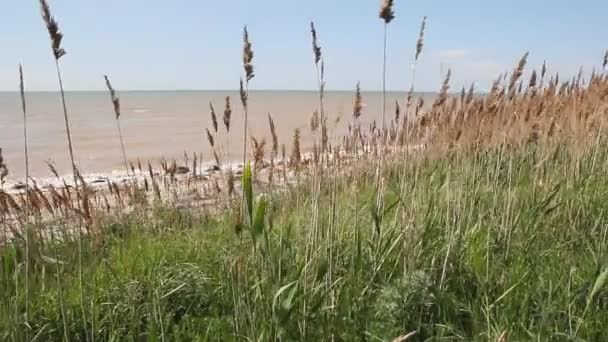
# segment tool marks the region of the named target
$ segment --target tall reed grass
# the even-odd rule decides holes
[[[605,139],[608,92],[607,53],[601,63],[604,70],[566,80],[548,74],[546,63],[524,80],[529,54],[525,53],[510,72],[495,79],[488,94],[476,94],[474,86],[452,94],[449,69],[433,103],[425,107],[423,98],[415,95],[415,69],[422,52],[427,18],[422,20],[414,56],[411,83],[404,106],[397,104],[390,129],[386,124],[387,27],[394,18],[393,1],[383,1],[379,16],[384,22],[382,127],[363,125],[363,94],[357,82],[348,132],[340,144],[329,144],[326,109],[324,104],[325,68],[316,27],[310,24],[319,103],[310,123],[316,142],[311,156],[303,149],[301,128],[294,129],[291,144],[280,142],[273,116],[267,115],[271,144],[261,137],[248,136],[249,83],[253,78],[253,51],[246,26],[243,33],[243,77],[240,83],[240,99],[243,106],[243,167],[238,180],[231,167],[225,175],[221,169],[220,125],[215,108],[210,104],[211,128],[205,131],[219,170],[197,172],[197,154],[189,170],[189,154],[184,152],[184,167],[175,160],[162,160],[160,172],[149,163],[146,178],[124,184],[108,181],[103,188],[87,184],[75,165],[59,60],[65,53],[61,45],[62,36],[45,0],[40,1],[56,64],[75,186],[41,188],[29,179],[25,87],[20,67],[20,86],[24,118],[25,192],[0,191],[0,217],[6,235],[13,239],[0,250],[0,339],[7,340],[371,340],[415,341],[432,340],[601,340],[605,338],[607,288],[605,195],[608,185],[602,171],[608,167],[608,143]],[[117,122],[125,166],[129,170],[119,124],[120,102],[106,76]],[[228,164],[232,106],[227,96],[223,113]],[[3,185],[8,172],[0,151],[0,177]],[[238,187],[242,193],[240,210],[233,194]],[[274,169],[282,166],[282,183]],[[267,182],[257,175],[268,170]],[[51,163],[49,170],[62,180]],[[252,141],[251,159],[246,145]]]

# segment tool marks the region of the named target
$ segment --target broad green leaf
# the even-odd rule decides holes
[[[589,295],[587,301],[587,305],[589,305],[593,299],[602,289],[606,284],[608,281],[608,267],[607,267],[600,273],[596,280],[592,290]]]
[[[280,297],[283,293],[284,292],[297,283],[297,281],[295,281],[288,283],[289,284],[283,286],[276,292],[274,297],[273,300],[273,304],[272,306],[275,311],[277,310],[278,301]]]
[[[248,211],[247,213],[249,220],[249,224],[253,224],[253,191],[252,178],[251,165],[249,161],[245,167],[242,179],[243,194],[245,198]]]

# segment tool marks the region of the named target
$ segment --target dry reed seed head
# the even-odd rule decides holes
[[[319,112],[316,110],[315,110],[312,115],[310,121],[310,127],[312,132],[315,132],[319,127]]]
[[[520,59],[510,78],[508,90],[511,95],[514,92],[517,82],[521,77],[523,75],[523,71],[527,63],[527,59],[530,52],[526,52]]]
[[[465,103],[466,91],[464,86],[463,86],[460,93],[460,103],[463,104]]]
[[[414,85],[412,84],[407,94],[406,103],[406,109],[409,109],[412,103],[413,96],[414,90]]]
[[[436,109],[445,103],[447,99],[447,94],[450,86],[449,85],[450,80],[451,76],[451,69],[448,69],[448,70],[441,89],[439,94],[434,104],[433,103],[433,108]]]
[[[396,99],[395,104],[395,123],[399,123],[401,109],[400,108],[399,102]]]
[[[207,137],[208,141],[213,149],[214,147],[215,149],[215,143],[214,138],[209,129],[206,129]]]
[[[26,113],[26,109],[25,92],[25,86],[24,82],[23,69],[21,64],[19,64],[19,71],[20,89],[20,93],[22,105],[22,110],[24,114]]]
[[[545,79],[544,78],[546,74],[547,69],[546,65],[546,61],[543,61],[542,67],[541,70],[541,79]]]
[[[356,88],[355,98],[354,101],[353,116],[356,121],[362,114],[362,98],[360,88],[360,84],[358,81]]]
[[[263,139],[259,142],[255,137],[251,137],[252,141],[252,151],[255,168],[256,168],[262,164],[264,158],[265,152],[266,141],[267,140]]]
[[[311,21],[311,31],[313,48],[313,52],[315,60],[315,64],[317,64],[318,65],[322,57],[321,47],[319,46],[318,41],[317,33],[314,24],[315,23]]]
[[[104,75],[105,82],[110,94],[116,118],[118,120],[121,114],[120,111],[120,104],[119,99],[116,95],[116,93],[110,82],[110,81],[107,75]]]
[[[276,130],[273,118],[271,116],[269,112],[268,114],[268,118],[270,130],[272,138],[272,151],[274,156],[278,155],[278,137],[276,133]]]
[[[290,158],[291,164],[291,165],[296,167],[299,166],[301,159],[300,138],[300,131],[299,129],[295,129],[293,138],[292,147],[292,153]]]
[[[247,108],[247,101],[248,95],[244,87],[243,79],[241,77],[240,82],[240,96],[243,107]]]
[[[417,115],[421,112],[420,111],[424,105],[424,101],[423,97],[419,97],[418,102],[416,107],[415,116],[419,116]]]
[[[531,88],[535,88],[537,84],[537,75],[536,70],[533,70],[532,74],[531,74],[528,87]]]
[[[40,0],[42,16],[50,36],[53,54],[56,60],[58,60],[67,53],[61,46],[63,35],[60,31],[57,23],[51,13],[50,8],[46,0]]]
[[[517,93],[520,94],[522,93],[523,87],[523,81],[519,81]]]
[[[420,30],[419,36],[416,47],[416,52],[415,59],[417,62],[422,51],[424,43],[424,34],[426,26],[426,22],[427,18],[426,15],[423,19]]]
[[[232,111],[230,102],[230,98],[228,95],[225,100],[225,106],[223,118],[223,122],[227,132],[229,132],[230,128],[230,124]]]
[[[248,31],[246,26],[244,26],[243,33],[243,64],[246,76],[247,83],[254,77],[254,69],[252,64],[253,56],[254,58],[254,53],[252,49],[252,44],[250,43]]]
[[[603,61],[603,69],[604,71],[608,71],[608,50],[606,50]]]
[[[379,17],[384,20],[386,24],[390,23],[395,17],[393,9],[393,0],[382,0],[381,8],[379,13]]]
[[[473,83],[472,82],[467,93],[466,100],[465,99],[466,104],[470,104],[472,102],[474,94],[474,90],[475,84]]]
[[[215,132],[216,134],[218,131],[218,123],[215,110],[212,103],[210,101],[209,105],[211,113],[212,124]]]

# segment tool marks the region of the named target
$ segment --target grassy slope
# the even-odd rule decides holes
[[[319,233],[314,237],[312,219],[315,205],[306,186],[272,198],[263,233],[258,237],[255,250],[247,230],[237,237],[231,216],[218,219],[168,208],[156,208],[152,219],[137,214],[105,219],[103,240],[87,241],[84,272],[86,305],[81,305],[78,284],[76,247],[67,244],[40,247],[41,253],[67,263],[61,266],[34,258],[31,265],[30,336],[42,341],[62,339],[66,330],[70,340],[84,339],[85,330],[97,340],[197,340],[223,340],[240,337],[256,340],[284,339],[326,340],[332,335],[338,340],[388,340],[417,329],[416,341],[433,336],[465,340],[494,340],[506,330],[512,340],[566,340],[575,336],[589,340],[601,340],[608,322],[608,293],[601,288],[589,297],[600,273],[606,266],[608,190],[608,145],[598,145],[573,154],[561,146],[546,148],[531,146],[513,152],[504,150],[461,152],[420,160],[404,168],[403,162],[392,163],[386,176],[385,215],[374,222],[371,205],[376,201],[372,168],[362,168],[355,175],[325,179],[319,203]],[[23,340],[24,295],[22,290],[23,274],[19,247],[2,251],[0,280],[0,339]],[[83,326],[83,307],[88,324]]]

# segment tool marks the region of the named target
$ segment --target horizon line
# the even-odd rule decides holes
[[[193,88],[186,88],[182,89],[116,89],[116,93],[135,92],[239,92],[239,89],[215,89]],[[263,88],[259,89],[250,89],[249,92],[319,92],[319,89],[282,89]],[[65,92],[108,92],[108,89],[66,89]],[[58,90],[26,90],[25,93],[57,93],[61,91],[57,89]],[[355,92],[355,89],[325,89],[324,92]],[[386,93],[406,93],[410,90],[386,89]],[[381,93],[383,89],[361,89],[361,92],[377,92]],[[437,90],[418,90],[413,93],[437,93]],[[8,90],[0,89],[0,93],[19,93],[19,89],[13,90]]]

